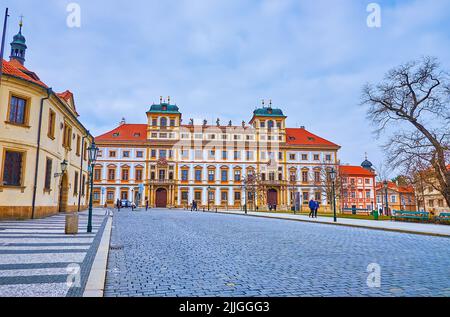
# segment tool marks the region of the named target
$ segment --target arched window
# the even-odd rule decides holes
[[[268,127],[269,129],[273,129],[274,127],[274,121],[270,120],[268,122]]]
[[[165,118],[161,118],[161,119],[160,123],[161,127],[167,127],[167,119]]]

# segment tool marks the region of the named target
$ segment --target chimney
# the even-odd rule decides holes
[[[119,125],[121,126],[126,124],[126,119],[124,118],[123,117]]]

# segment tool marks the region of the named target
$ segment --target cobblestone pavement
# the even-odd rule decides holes
[[[81,296],[104,228],[105,221],[104,210],[96,210],[93,219],[93,234],[85,234],[87,226],[87,213],[81,213],[79,219],[79,235],[65,235],[65,217],[63,214],[43,219],[23,221],[0,221],[0,297],[74,297]],[[69,273],[75,273],[77,269],[80,273],[78,278],[79,284],[67,285]],[[75,281],[73,278],[68,281]]]
[[[252,297],[271,296],[276,297],[311,296],[450,296],[450,239],[444,238],[391,232],[262,218],[206,213],[193,213],[178,211],[151,210],[131,213],[122,211],[114,216],[113,233],[109,258],[105,296],[205,297],[209,296]],[[368,265],[377,263],[381,269],[381,288],[368,287]]]

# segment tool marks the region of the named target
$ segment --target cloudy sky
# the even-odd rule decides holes
[[[261,104],[261,99],[272,99],[275,106],[284,109],[290,127],[306,126],[308,130],[341,145],[340,157],[344,163],[361,164],[365,151],[377,166],[385,158],[379,146],[384,142],[375,138],[365,115],[365,109],[358,104],[363,83],[380,81],[387,70],[394,66],[425,55],[437,56],[446,69],[450,69],[450,0],[386,0],[377,2],[382,8],[382,28],[368,28],[367,23],[367,5],[375,1],[355,0],[185,0],[82,0],[77,2],[81,9],[81,28],[67,27],[67,5],[73,1],[55,0],[2,0],[2,12],[7,5],[11,16],[8,26],[8,44],[17,30],[18,17],[24,14],[24,34],[27,38],[28,49],[26,65],[57,91],[68,89],[74,92],[81,121],[96,135],[112,130],[124,116],[128,123],[146,123],[145,113],[153,102],[159,102],[159,96],[170,96],[183,112],[185,123],[191,118],[240,122],[251,118],[252,111]]]

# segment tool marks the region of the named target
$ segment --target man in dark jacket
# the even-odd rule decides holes
[[[310,212],[309,216],[310,218],[314,218],[316,205],[315,201],[312,198],[309,203]]]
[[[320,203],[319,201],[315,201],[315,207],[314,218],[317,218],[318,216],[318,211],[320,207]]]

